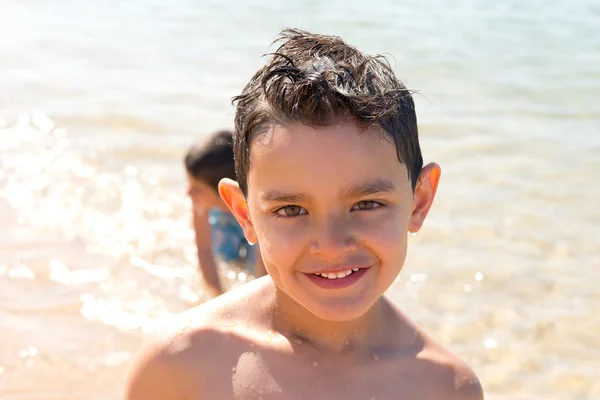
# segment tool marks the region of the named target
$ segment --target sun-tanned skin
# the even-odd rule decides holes
[[[234,180],[221,181],[220,195],[241,224],[249,241],[260,243],[262,256],[268,275],[181,315],[181,327],[173,327],[171,333],[145,347],[137,360],[127,385],[127,400],[276,399],[329,399],[483,400],[482,388],[472,370],[459,358],[437,344],[383,295],[402,270],[406,255],[408,233],[420,230],[433,201],[440,175],[440,167],[433,163],[422,168],[414,191],[406,165],[398,161],[395,147],[374,128],[361,128],[352,118],[324,127],[312,127],[298,123],[272,126],[251,145],[252,164],[249,170],[247,199]],[[342,279],[328,279],[334,273]]]

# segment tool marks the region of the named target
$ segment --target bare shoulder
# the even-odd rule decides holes
[[[155,339],[142,346],[135,359],[126,384],[126,399],[131,400],[137,400],[146,399],[150,400],[167,399],[175,399],[185,397],[185,393],[190,389],[186,387],[187,378],[186,380],[187,371],[181,352],[177,353],[171,346],[160,339]]]
[[[431,384],[428,389],[430,398],[442,398],[450,400],[484,400],[483,391],[479,380],[474,371],[469,367],[465,361],[429,338],[424,338],[424,346],[417,358],[423,365],[422,374],[430,378],[426,380]]]
[[[242,330],[236,328],[242,326],[248,331],[252,332],[251,298],[259,287],[248,283],[249,287],[226,294],[183,313],[169,323],[169,325],[142,347],[134,362],[126,387],[126,400],[164,400],[186,398],[201,398],[197,394],[206,392],[203,382],[211,382],[209,391],[218,389],[218,379],[230,375],[238,354],[248,348],[252,344],[250,339],[239,334]]]

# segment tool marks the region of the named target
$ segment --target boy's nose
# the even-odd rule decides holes
[[[319,226],[310,245],[310,252],[314,255],[332,259],[336,259],[345,254],[356,250],[356,241],[352,234],[352,232],[346,221],[338,220],[331,218]]]

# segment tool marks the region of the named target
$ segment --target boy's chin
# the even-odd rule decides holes
[[[302,304],[306,309],[319,319],[330,322],[346,322],[359,319],[366,314],[377,300],[377,298],[367,298],[363,295],[355,298],[347,298],[329,299],[321,301],[314,299],[307,304]]]

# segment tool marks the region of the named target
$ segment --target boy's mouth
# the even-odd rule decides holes
[[[315,273],[314,275],[324,278],[331,279],[341,279],[346,277],[350,275],[355,272],[359,271],[359,268],[354,268],[346,270],[342,271],[336,272],[331,272]]]
[[[307,276],[309,280],[318,286],[325,289],[339,289],[351,286],[356,282],[361,279],[370,268],[369,267],[359,268],[356,267],[340,271],[330,272],[306,273],[305,276]]]

